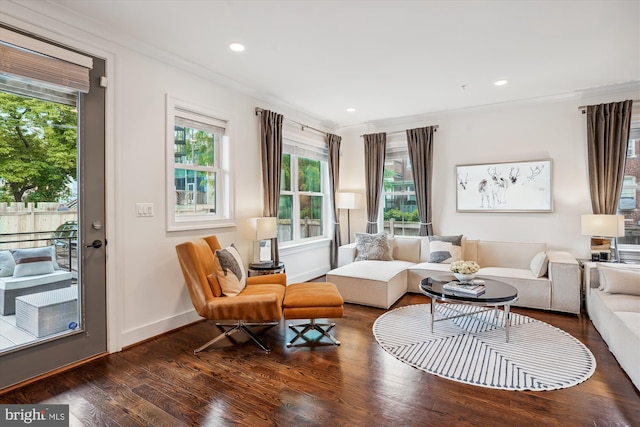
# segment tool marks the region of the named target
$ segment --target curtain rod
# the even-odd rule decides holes
[[[386,132],[386,135],[393,135],[397,134],[406,133],[406,129],[405,131],[400,131]],[[431,126],[434,128],[434,132],[437,132],[437,130],[439,127],[439,125],[438,125]],[[364,135],[360,135],[360,137],[364,137]]]
[[[585,114],[586,112],[587,106],[580,106],[579,105],[578,110],[582,111],[582,114]],[[637,104],[635,103],[640,103],[640,100],[632,100],[632,103]]]
[[[326,136],[327,135],[329,135],[329,132],[323,131],[315,128],[287,118],[282,119],[295,124],[301,126],[301,130],[304,131],[305,129],[309,129]],[[264,110],[264,109],[257,107],[255,109],[255,114],[257,115],[261,114]]]

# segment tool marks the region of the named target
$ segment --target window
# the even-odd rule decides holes
[[[202,110],[167,97],[167,214],[168,222],[167,227],[169,231],[202,228],[219,227],[233,225],[231,210],[230,172],[228,168],[229,144],[228,137],[229,121],[219,118],[219,115]]]
[[[630,136],[625,164],[625,170],[618,208],[619,214],[624,215],[625,219],[625,236],[618,239],[620,245],[640,245],[640,210],[638,204],[638,198],[640,190],[638,183],[640,180],[640,157],[637,155],[640,150],[640,121],[632,121],[630,132]]]
[[[388,147],[384,166],[383,187],[383,200],[382,207],[384,223],[384,230],[393,235],[418,235],[420,222],[417,207],[412,169],[405,143],[405,147],[400,148]]]
[[[282,162],[281,189],[278,214],[278,239],[280,243],[293,242],[299,242],[324,237],[327,229],[326,222],[327,196],[324,190],[329,187],[326,183],[328,171],[328,165],[326,159],[326,153],[315,153],[309,150],[304,150],[285,144],[283,151]]]

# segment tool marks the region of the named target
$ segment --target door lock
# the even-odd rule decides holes
[[[95,240],[89,245],[84,246],[87,248],[96,248],[96,249],[101,247],[102,245],[102,241],[100,240]]]

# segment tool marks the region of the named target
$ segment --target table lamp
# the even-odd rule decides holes
[[[253,227],[255,232],[254,249],[253,253],[254,263],[267,263],[277,265],[276,260],[268,259],[270,260],[263,261],[261,252],[262,242],[265,240],[271,240],[271,247],[272,249],[277,242],[277,217],[262,217],[258,218],[252,218]]]
[[[581,231],[582,235],[592,236],[592,242],[594,237],[604,238],[613,240],[615,247],[615,263],[620,261],[617,237],[625,236],[624,215],[592,214],[586,214],[581,216]]]

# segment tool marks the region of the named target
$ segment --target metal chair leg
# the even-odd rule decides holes
[[[315,330],[321,334],[321,337],[314,341],[318,341],[323,336],[328,338],[334,345],[339,345],[342,343],[329,334],[329,332],[336,324],[334,323],[316,323],[315,319],[311,319],[309,324],[289,325],[290,329],[297,333],[295,337],[287,343],[286,347],[291,347],[295,341],[301,338],[305,339],[308,342],[312,342],[305,334],[311,330]],[[298,328],[303,328],[299,330]]]
[[[223,333],[217,336],[194,351],[194,355],[202,351],[212,345],[225,338],[229,338],[235,346],[236,342],[231,336],[240,331],[244,333],[265,352],[269,353],[271,350],[262,340],[247,327],[248,325],[255,326],[273,326],[278,324],[273,322],[263,323],[265,324],[253,323],[247,324],[239,320],[237,323],[232,324],[216,323],[216,325]],[[231,327],[225,331],[224,327]]]

